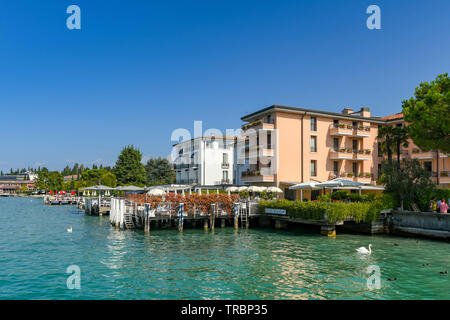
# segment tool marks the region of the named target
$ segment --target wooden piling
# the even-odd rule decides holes
[[[148,212],[145,212],[144,225],[144,231],[147,235],[150,231],[150,221],[149,217]]]
[[[204,230],[207,231],[208,231],[208,219],[204,219]]]
[[[225,220],[223,217],[221,220],[221,228],[225,228]]]
[[[239,217],[239,203],[235,203],[234,206],[234,226],[235,230],[238,230],[239,229],[239,225],[238,221]]]
[[[179,232],[183,232],[184,218],[183,214],[184,204],[182,203],[181,202],[179,206],[178,217],[178,230]]]
[[[211,231],[214,231],[215,218],[216,204],[212,204],[211,206],[210,221],[210,225]]]

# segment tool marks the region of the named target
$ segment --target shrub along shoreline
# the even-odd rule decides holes
[[[292,218],[298,218],[314,220],[326,220],[333,223],[341,220],[352,219],[356,222],[365,222],[374,221],[378,219],[380,215],[380,211],[394,207],[394,202],[392,196],[384,195],[377,196],[370,200],[366,201],[351,202],[347,203],[339,201],[323,201],[325,200],[304,202],[296,201],[291,201],[283,199],[267,201],[263,200],[258,202],[259,206],[259,213],[264,215],[266,208],[282,209],[286,210],[286,215]]]

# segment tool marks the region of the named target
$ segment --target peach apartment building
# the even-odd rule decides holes
[[[250,184],[267,185],[274,185],[284,189],[286,198],[295,198],[287,188],[295,184],[312,180],[322,182],[338,177],[342,177],[356,181],[375,184],[378,174],[378,166],[381,161],[377,143],[378,127],[386,122],[380,118],[371,116],[369,108],[363,108],[357,112],[347,107],[340,113],[274,105],[240,118],[248,123],[242,127],[244,135],[248,136],[250,141],[247,154],[251,159],[252,149],[256,149],[257,159],[251,162],[249,171],[242,177],[242,181]],[[264,173],[262,169],[264,165],[273,167],[271,171]],[[256,144],[251,142],[256,135]],[[266,141],[266,136],[268,143],[259,143]]]
[[[285,191],[284,197],[291,199],[299,198],[299,192],[290,191],[288,187],[301,182],[312,181],[322,182],[338,177],[370,184],[376,184],[383,156],[379,151],[379,144],[377,140],[379,126],[388,125],[402,125],[404,118],[395,115],[383,118],[379,117],[372,117],[369,108],[365,108],[355,111],[350,108],[344,108],[342,113],[338,113],[276,105],[273,105],[240,118],[247,123],[242,128],[243,135],[248,137],[248,143],[245,148],[245,157],[251,161],[249,170],[243,173],[242,181],[249,184],[278,186]],[[440,174],[437,173],[437,163],[433,152],[422,152],[411,142],[408,150],[402,150],[403,156],[410,156],[419,158],[433,173],[435,182],[448,183],[450,166],[448,155],[440,155]],[[305,197],[309,198],[317,196],[306,192]],[[268,166],[272,170],[265,170]]]

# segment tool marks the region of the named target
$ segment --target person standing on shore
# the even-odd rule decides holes
[[[448,208],[448,204],[444,201],[446,200],[444,199],[443,198],[439,206],[440,212],[441,213],[447,213]]]

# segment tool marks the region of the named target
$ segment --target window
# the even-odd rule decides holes
[[[226,164],[228,163],[228,154],[227,153],[223,153],[223,162],[221,163]]]
[[[381,176],[382,172],[382,165],[380,164],[378,164],[378,178]]]
[[[397,124],[396,123],[396,127],[400,127],[401,129],[402,125],[401,123]]]
[[[228,180],[228,171],[224,170],[226,171],[223,171],[223,180],[226,181]]]
[[[314,177],[315,176],[317,176],[317,161],[315,160],[311,160],[310,171],[310,175]]]
[[[311,126],[310,130],[313,131],[317,131],[317,119],[315,117],[311,117],[310,124],[311,122]]]
[[[339,138],[333,138],[333,151],[338,152],[339,150]]]
[[[352,122],[353,128],[353,129],[357,129],[358,127],[358,122]]]
[[[425,163],[424,161],[424,166],[425,170],[429,171],[427,172],[432,172],[432,162],[430,161],[426,161]]]
[[[272,123],[273,123],[272,115],[270,113],[267,117],[267,123],[271,124]]]
[[[378,157],[381,157],[382,156],[381,143],[382,142],[378,142],[377,145],[378,153]]]
[[[353,162],[352,164],[352,168],[353,174],[355,177],[358,176],[358,164],[357,162]]]
[[[353,143],[352,147],[353,145],[353,152],[356,153],[358,152],[358,140],[355,139],[351,142]]]
[[[271,134],[270,130],[267,134],[267,149],[272,149],[271,146]]]
[[[334,161],[333,164],[333,171],[335,175],[338,175],[339,170],[338,167],[338,161]]]
[[[338,128],[339,124],[339,120],[333,120],[333,126],[334,128]]]
[[[310,151],[313,152],[317,152],[317,137],[315,136],[311,136],[310,143]]]

